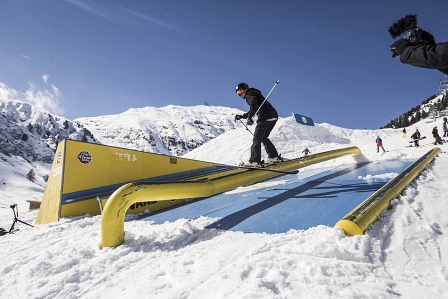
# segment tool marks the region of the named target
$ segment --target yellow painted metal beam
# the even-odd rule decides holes
[[[262,169],[247,170],[243,172],[239,169],[234,171],[228,171],[226,175],[210,179],[205,179],[201,181],[190,181],[163,183],[159,182],[145,183],[130,183],[123,186],[116,190],[107,201],[103,211],[101,223],[101,247],[115,247],[121,245],[124,241],[124,220],[126,212],[133,203],[148,201],[167,201],[177,199],[194,199],[207,197],[228,191],[244,185],[251,184],[268,179],[280,176],[281,174],[265,171]],[[270,166],[271,169],[290,170],[297,169],[328,160],[348,155],[358,155],[362,154],[358,147],[350,147],[326,152],[303,158],[293,160]]]
[[[428,152],[398,175],[393,179],[378,190],[357,207],[335,224],[339,227],[349,236],[359,235],[363,235],[372,223],[378,218],[382,211],[391,207],[390,201],[399,196],[406,187],[408,185],[416,178],[417,178],[426,167],[442,150],[438,148],[434,148]]]

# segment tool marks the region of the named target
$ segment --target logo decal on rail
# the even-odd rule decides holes
[[[82,151],[82,152],[78,154],[78,160],[83,164],[87,164],[91,162],[92,158],[92,157],[88,151],[86,150]]]
[[[62,153],[60,150],[57,155],[57,160],[56,161],[58,165],[61,161],[62,159]]]
[[[137,156],[134,154],[133,154],[131,159],[131,154],[127,153],[122,153],[116,152],[115,154],[117,155],[120,161],[124,161],[125,160],[130,161],[132,160],[133,162],[137,160]]]

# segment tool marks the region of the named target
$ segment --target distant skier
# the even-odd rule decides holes
[[[406,130],[404,127],[402,133],[403,131],[403,138],[407,137],[406,136]]]
[[[443,144],[442,140],[438,133],[438,128],[436,127],[434,127],[432,133],[432,134],[434,138],[434,145],[441,144]]]
[[[444,117],[443,120],[444,121],[443,124],[443,129],[444,133],[443,137],[448,137],[448,121],[447,117]]]
[[[419,131],[418,130],[417,128],[416,132],[414,132],[411,136],[412,140],[413,139],[415,147],[419,147],[419,143],[420,137],[421,136]]]
[[[384,151],[382,152],[386,152],[382,144],[382,138],[381,140],[380,136],[377,136],[376,142],[377,148],[377,153],[378,153],[380,148]]]
[[[261,144],[263,144],[268,156],[264,164],[270,164],[281,161],[281,160],[275,147],[268,137],[275,125],[278,119],[278,114],[276,110],[264,97],[258,89],[253,88],[249,88],[248,84],[244,83],[237,84],[236,91],[237,95],[245,99],[250,108],[250,110],[242,115],[235,115],[235,120],[247,119],[247,125],[253,125],[253,120],[252,119],[257,112],[257,124],[253,136],[253,142],[251,148],[251,155],[249,160],[242,165],[245,166],[262,167],[261,158]]]
[[[303,155],[306,157],[310,154],[311,154],[310,150],[307,148],[306,147],[304,151],[301,152],[305,154]]]

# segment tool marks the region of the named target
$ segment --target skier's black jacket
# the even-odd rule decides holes
[[[265,99],[259,90],[254,88],[250,88],[246,90],[244,98],[249,106],[250,108],[249,112],[245,113],[242,118],[248,118],[252,119],[258,109]],[[258,117],[257,122],[264,120],[273,120],[278,118],[278,114],[275,108],[266,100],[257,114]]]
[[[438,131],[435,127],[432,131],[432,134],[434,138],[439,138],[440,137],[438,133]]]
[[[400,57],[400,62],[408,64],[418,67],[433,69],[436,69],[447,75],[448,75],[448,42],[435,44],[430,44],[425,42],[417,46],[410,46],[406,48],[403,52]]]

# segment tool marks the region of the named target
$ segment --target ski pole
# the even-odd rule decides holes
[[[242,122],[240,118],[240,121],[246,129],[248,131],[253,135],[253,134],[244,123],[243,120]]]
[[[257,114],[263,105],[266,101],[269,96],[277,85],[279,84],[279,80],[278,79],[268,94],[265,98],[264,100],[257,110],[254,114],[254,116],[257,115]],[[252,121],[252,118],[251,119]]]

